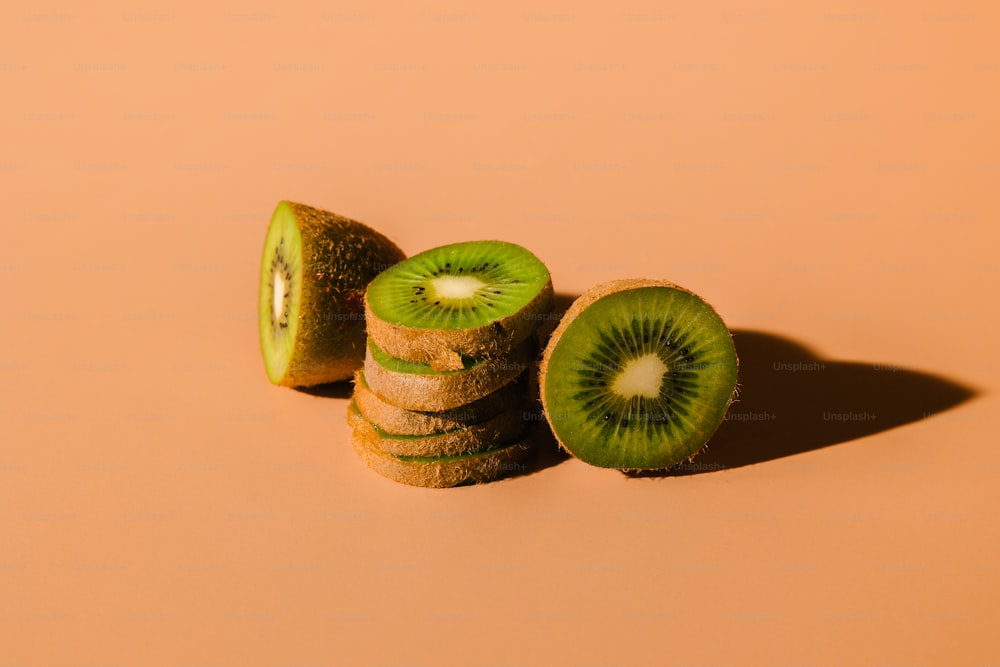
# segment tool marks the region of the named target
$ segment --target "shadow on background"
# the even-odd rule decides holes
[[[526,409],[524,414],[534,420],[532,436],[535,445],[534,449],[515,471],[508,475],[507,478],[514,478],[530,475],[560,464],[569,458],[569,454],[560,448],[547,423],[543,420],[537,420],[541,413],[540,403]]]
[[[738,401],[732,405],[726,419],[710,441],[708,447],[689,464],[683,464],[657,475],[686,475],[740,467],[781,458],[853,440],[921,420],[961,404],[974,396],[975,391],[947,378],[885,364],[836,361],[822,358],[793,340],[760,331],[736,330],[733,335],[740,362]]]
[[[554,313],[560,317],[564,314],[571,304],[580,296],[579,294],[556,292],[554,295],[554,304],[553,309]]]
[[[318,397],[328,398],[351,399],[353,391],[353,380],[345,380],[345,381],[323,384],[310,387],[296,387],[295,389],[299,392]]]

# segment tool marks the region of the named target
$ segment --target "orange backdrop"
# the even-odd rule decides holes
[[[1000,661],[995,632],[1000,591],[997,308],[1000,169],[1000,5],[986,1],[678,3],[257,2],[8,2],[0,11],[0,295],[0,665],[470,665],[685,665],[994,665]],[[398,486],[366,470],[349,448],[344,387],[305,394],[267,384],[257,346],[255,296],[263,234],[276,201],[287,197],[367,221],[412,253],[452,241],[498,238],[526,245],[548,264],[563,302],[600,281],[624,277],[668,278],[705,296],[735,330],[745,393],[706,454],[680,476],[632,479],[573,461],[545,460],[529,474],[491,485],[440,491]]]

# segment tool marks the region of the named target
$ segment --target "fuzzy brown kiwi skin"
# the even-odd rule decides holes
[[[525,430],[524,409],[518,409],[507,411],[485,422],[450,431],[418,437],[394,438],[377,429],[374,423],[352,402],[347,411],[348,419],[354,429],[371,430],[369,440],[376,442],[382,451],[397,456],[442,457],[480,452],[494,448],[500,443],[509,441]]]
[[[369,468],[381,475],[394,481],[413,486],[437,488],[446,488],[468,483],[484,483],[494,481],[506,476],[532,453],[534,446],[534,437],[530,430],[522,440],[503,448],[481,453],[465,460],[455,461],[408,461],[382,451],[378,445],[377,438],[372,437],[374,429],[359,428],[356,421],[352,426],[352,444],[356,452]]]
[[[430,364],[436,370],[457,370],[462,368],[462,356],[481,357],[500,356],[505,354],[534,333],[553,308],[554,294],[551,279],[532,300],[519,312],[507,317],[473,329],[457,330],[417,328],[383,322],[373,312],[365,294],[365,311],[368,333],[380,348],[391,355],[404,360]]]
[[[647,287],[666,287],[687,293],[704,301],[701,297],[687,289],[666,280],[648,279],[620,279],[599,284],[588,290],[574,301],[568,309],[551,335],[542,355],[538,373],[539,390],[543,411],[547,420],[551,409],[547,403],[545,387],[549,361],[562,335],[574,320],[588,307],[603,297],[620,292]],[[645,469],[636,468],[620,469],[627,474],[633,474],[645,471],[665,471],[679,464],[675,463],[671,466]],[[573,451],[566,447],[553,428],[552,433],[561,449],[573,456]],[[703,446],[683,461],[689,462],[708,447],[706,442]],[[738,392],[738,388],[730,399],[729,406],[733,403]]]
[[[491,420],[505,412],[516,410],[523,402],[529,391],[529,377],[534,375],[526,371],[515,379],[483,398],[447,411],[433,412],[406,410],[385,402],[367,386],[362,371],[355,372],[353,398],[362,414],[385,433],[403,435],[420,436],[472,427]]]
[[[284,201],[278,204],[288,206],[298,223],[302,241],[303,284],[300,293],[299,318],[295,350],[284,375],[275,384],[286,386],[310,386],[349,379],[363,363],[365,352],[364,294],[368,284],[379,272],[406,258],[404,252],[385,236],[358,221],[302,204]]]
[[[364,372],[369,388],[384,401],[403,409],[418,411],[441,411],[454,409],[484,397],[512,381],[534,363],[536,349],[534,341],[526,341],[505,356],[489,358],[468,370],[436,375],[426,375],[391,371],[380,366],[370,353],[366,354],[364,362]]]

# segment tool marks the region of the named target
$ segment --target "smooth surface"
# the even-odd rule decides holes
[[[0,246],[0,665],[473,665],[678,665],[938,665],[978,667],[1000,663],[995,633],[1000,592],[997,306],[1000,169],[1000,7],[989,2],[529,3],[194,3],[80,3],[6,3],[0,11],[0,198],[4,241]],[[269,216],[281,198],[327,208],[375,226],[411,254],[439,244],[495,237],[525,245],[547,263],[558,292],[574,295],[606,279],[641,276],[671,280],[703,295],[738,332],[743,398],[705,456],[676,477],[631,479],[570,460],[494,485],[446,490],[407,489],[366,470],[350,448],[344,388],[306,394],[268,384],[258,348],[256,301],[260,255]]]

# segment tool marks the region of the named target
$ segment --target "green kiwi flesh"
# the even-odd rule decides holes
[[[362,223],[326,211],[282,200],[276,207],[268,228],[260,271],[258,304],[260,345],[267,375],[273,384],[288,386],[307,386],[348,379],[362,365],[365,352],[364,293],[368,283],[382,270],[404,259],[404,253],[387,238]]]
[[[552,308],[553,294],[549,272],[539,259],[523,247],[502,241],[478,241],[445,245],[416,255],[378,276],[368,287],[365,302],[369,336],[387,353],[400,359],[429,364],[439,370],[456,370],[463,367],[463,357],[501,356],[534,333]]]
[[[698,296],[667,281],[623,280],[597,286],[580,297],[567,312],[546,346],[539,373],[540,391],[545,414],[559,443],[571,454],[592,465],[627,470],[665,469],[695,455],[718,428],[733,398],[737,380],[737,357],[730,333],[718,314]]]
[[[381,448],[381,439],[377,431],[363,419],[352,419],[351,423],[352,429],[352,443],[356,452],[369,468],[383,476],[398,482],[414,486],[441,488],[476,483],[483,483],[500,479],[521,468],[520,462],[527,458],[533,450],[532,431],[530,424],[525,424],[525,429],[513,439],[499,444],[492,448],[474,453],[435,457],[415,456],[399,456],[388,453]]]
[[[369,337],[364,364],[365,379],[369,388],[385,402],[406,410],[435,412],[455,409],[487,396],[512,381],[527,369],[536,358],[537,343],[532,337],[521,343],[505,356],[481,358],[463,357],[463,369],[442,371],[436,370],[429,364],[402,360],[388,354]]]
[[[514,410],[523,404],[524,398],[528,393],[530,371],[525,371],[516,379],[484,397],[465,405],[441,412],[415,411],[402,409],[386,402],[371,390],[366,381],[363,371],[357,371],[354,378],[353,398],[360,412],[381,431],[388,434],[418,436],[469,428],[490,421],[506,412]]]

